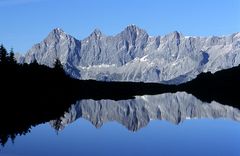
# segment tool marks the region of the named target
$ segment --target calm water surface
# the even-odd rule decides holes
[[[177,155],[206,156],[240,156],[240,152],[239,148],[240,142],[240,110],[214,102],[205,104],[191,95],[184,93],[176,93],[174,94],[166,94],[151,96],[140,96],[130,100],[112,101],[114,100],[101,100],[97,101],[91,100],[82,100],[71,106],[67,112],[57,119],[45,124],[39,125],[31,129],[31,132],[23,136],[17,136],[13,143],[9,140],[5,146],[1,148],[0,155],[3,156],[45,156],[59,155],[57,156],[69,155],[73,156],[78,155],[111,155],[122,156],[143,155],[147,156],[152,155],[166,155],[173,156]]]

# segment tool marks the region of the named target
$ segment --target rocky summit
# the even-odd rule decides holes
[[[51,67],[57,57],[62,62],[67,73],[76,78],[81,79],[93,79],[105,81],[124,81],[147,82],[155,82],[173,84],[179,84],[190,80],[196,77],[199,73],[209,71],[213,73],[220,70],[237,66],[240,62],[240,33],[235,33],[231,35],[218,37],[217,36],[205,37],[200,37],[186,36],[176,31],[164,36],[149,36],[146,31],[134,25],[130,25],[117,35],[113,36],[107,36],[97,29],[88,37],[82,40],[79,40],[67,34],[62,30],[58,28],[53,30],[43,41],[35,45],[28,51],[24,57],[17,56],[19,62],[31,63],[35,58],[40,63]]]

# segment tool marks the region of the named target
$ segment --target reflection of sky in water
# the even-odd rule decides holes
[[[198,156],[215,155],[219,156],[223,155],[228,156],[239,156],[240,154],[239,148],[240,142],[240,124],[239,122],[223,119],[211,120],[207,119],[193,120],[188,120],[178,125],[175,125],[165,121],[161,121],[153,120],[145,127],[136,132],[132,132],[128,130],[123,126],[115,122],[109,122],[105,124],[97,130],[90,122],[83,119],[79,119],[66,127],[63,131],[60,131],[57,135],[54,129],[48,124],[41,125],[32,129],[32,132],[22,137],[17,137],[13,145],[10,140],[0,153],[1,156],[28,156],[32,155],[39,156],[48,156],[56,155],[60,156],[65,155],[112,155],[117,156],[130,155],[128,156],[137,155],[169,155],[185,155]]]

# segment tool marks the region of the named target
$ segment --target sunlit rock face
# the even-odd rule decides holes
[[[58,28],[53,30],[42,42],[35,45],[26,53],[24,61],[29,63],[36,59],[40,64],[44,64],[51,67],[57,57],[64,65],[67,72],[75,78],[84,79],[93,79],[107,81],[135,81],[171,83],[178,84],[195,78],[199,73],[208,71],[215,72],[219,70],[236,66],[240,63],[240,33],[236,33],[228,36],[216,37],[217,36],[205,37],[192,37],[186,36],[176,31],[166,35],[153,37],[148,35],[146,31],[134,25],[130,25],[117,35],[113,36],[107,36],[97,29],[88,37],[82,40],[79,40],[67,34],[62,30]],[[23,62],[22,56],[20,61]]]
[[[105,123],[111,121],[115,121],[125,126],[128,130],[132,131],[136,131],[145,126],[152,120],[163,120],[168,121],[175,124],[179,124],[187,119],[198,119],[205,118],[212,119],[223,118],[230,119],[236,121],[240,121],[240,110],[229,106],[222,105],[216,102],[204,103],[199,100],[193,96],[184,92],[178,92],[173,94],[171,93],[164,94],[151,96],[136,96],[135,99],[123,100],[118,101],[110,100],[101,100],[97,101],[93,100],[82,100],[71,106],[68,111],[60,118],[56,120],[50,122],[53,127],[57,130],[62,130],[67,125],[73,122],[79,118],[83,118],[90,121],[95,127],[99,128]]]

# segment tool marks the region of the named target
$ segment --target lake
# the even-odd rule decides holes
[[[73,156],[78,155],[105,155],[128,156],[137,155],[141,156],[160,155],[176,156],[179,155],[210,156],[214,155],[221,156],[239,156],[240,152],[239,148],[240,142],[240,110],[231,106],[223,105],[214,101],[210,103],[206,103],[199,100],[190,94],[184,92],[170,93],[154,95],[137,96],[133,99],[113,101],[108,99],[97,100],[86,99],[78,101],[74,104],[63,114],[58,118],[36,126],[31,128],[29,132],[24,135],[17,135],[13,141],[9,138],[5,145],[1,147],[0,156],[36,156],[69,155]]]

